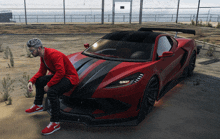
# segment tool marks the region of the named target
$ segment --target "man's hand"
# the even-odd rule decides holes
[[[48,92],[49,87],[47,85],[44,87],[44,91],[47,92]]]
[[[28,87],[28,91],[31,92],[33,91],[33,86],[32,82],[29,82],[27,86]]]

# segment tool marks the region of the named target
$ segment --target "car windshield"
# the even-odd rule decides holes
[[[149,61],[152,59],[152,55],[154,44],[154,43],[133,42],[124,41],[112,40],[104,39],[100,39],[95,43],[84,51],[83,54],[91,56],[98,57],[105,59],[117,60],[130,61]]]

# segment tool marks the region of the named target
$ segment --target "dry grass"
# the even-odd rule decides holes
[[[12,79],[11,78],[9,74],[8,73],[6,78],[4,77],[2,81],[3,91],[3,96],[1,100],[2,102],[2,100],[5,101],[10,101],[6,104],[10,105],[12,100],[10,94],[10,92],[14,90],[13,88],[15,87],[11,85],[16,81]]]

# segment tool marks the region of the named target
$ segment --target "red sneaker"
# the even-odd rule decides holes
[[[43,111],[43,107],[40,107],[34,104],[33,106],[32,104],[32,107],[24,111],[29,114],[30,114]]]
[[[60,129],[60,123],[50,122],[50,123],[47,127],[42,130],[42,134],[44,135],[48,135],[51,134]]]

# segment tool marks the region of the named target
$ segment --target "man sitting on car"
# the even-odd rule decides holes
[[[43,111],[43,107],[42,103],[43,99],[45,93],[47,93],[47,96],[51,104],[51,114],[50,123],[47,127],[42,130],[42,134],[44,135],[48,135],[60,129],[59,116],[60,111],[60,107],[59,96],[66,92],[67,92],[73,88],[74,86],[78,84],[79,80],[78,75],[76,70],[66,55],[54,49],[44,47],[39,39],[32,39],[27,42],[27,46],[34,57],[40,56],[40,61],[41,61],[39,70],[29,81],[28,86],[28,90],[31,91],[34,89],[32,87],[34,83],[36,87],[36,93],[35,100],[33,105],[29,110],[28,108],[25,112],[29,114],[37,112]],[[53,74],[51,75],[46,75],[47,71],[48,70]]]

